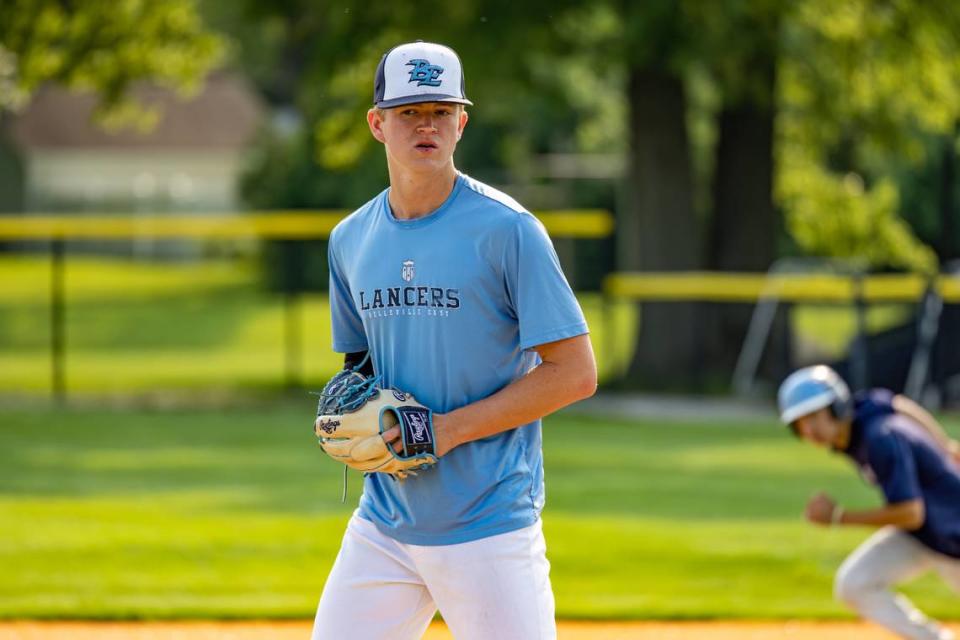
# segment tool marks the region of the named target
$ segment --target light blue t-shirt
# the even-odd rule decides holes
[[[510,197],[460,173],[446,202],[429,215],[408,222],[394,218],[385,191],[339,223],[329,237],[330,295],[334,350],[342,353],[368,350],[385,386],[407,391],[436,412],[446,413],[495,393],[539,364],[539,357],[530,347],[588,333],[583,313],[563,274],[553,246],[542,224]],[[544,503],[541,425],[538,421],[454,448],[435,465],[401,482],[383,473],[367,474],[358,515],[373,522],[384,534],[407,544],[437,545],[461,543],[519,529],[536,523]]]

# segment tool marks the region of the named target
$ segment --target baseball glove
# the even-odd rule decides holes
[[[366,376],[354,369],[345,369],[334,376],[321,391],[314,431],[322,448],[330,457],[365,473],[381,472],[390,474],[401,480],[437,462],[431,410],[416,401],[412,395],[392,389],[383,389],[379,386],[380,376]],[[391,445],[384,442],[381,434],[397,424],[400,425],[402,449],[396,453]]]

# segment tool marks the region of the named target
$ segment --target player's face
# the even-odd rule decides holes
[[[828,447],[834,444],[838,434],[837,422],[828,409],[821,409],[817,411],[799,418],[793,423],[794,430],[802,439],[820,446]]]
[[[457,104],[434,102],[405,105],[380,112],[374,109],[368,113],[368,122],[374,137],[384,143],[391,162],[412,171],[434,171],[450,163],[454,151],[468,119],[467,113]]]

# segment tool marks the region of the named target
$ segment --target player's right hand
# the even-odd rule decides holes
[[[831,523],[831,518],[836,505],[835,501],[824,492],[820,492],[811,498],[808,502],[805,511],[805,516],[807,520],[815,524],[828,525]]]

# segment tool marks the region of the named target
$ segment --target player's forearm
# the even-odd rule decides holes
[[[838,524],[877,526],[893,525],[905,530],[914,530],[919,528],[923,525],[925,518],[925,510],[923,501],[918,499],[888,505],[877,509],[849,511],[844,510],[838,520]]]
[[[434,418],[438,444],[444,449],[441,454],[461,444],[496,434],[531,422],[593,394],[596,388],[596,365],[587,335],[578,337],[539,349],[543,362],[531,372],[488,397]]]
[[[544,362],[528,374],[489,397],[435,418],[437,430],[449,435],[449,448],[523,425],[543,417],[592,394],[596,388],[584,374],[560,368],[550,362]]]
[[[893,400],[893,407],[897,412],[907,416],[922,426],[945,450],[950,451],[956,446],[956,442],[952,440],[935,418],[925,409],[920,405],[904,395],[896,395]]]

